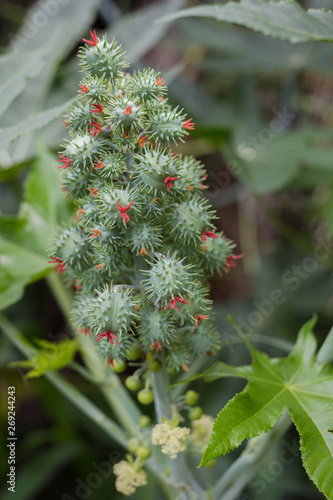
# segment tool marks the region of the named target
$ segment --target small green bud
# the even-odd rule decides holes
[[[143,428],[146,428],[150,426],[151,420],[149,416],[147,415],[142,415],[139,420],[139,426]]]
[[[113,359],[113,364],[112,368],[114,372],[119,373],[123,373],[126,369],[127,366],[125,361],[121,360],[122,361],[119,361],[115,359],[114,361]]]
[[[130,390],[133,391],[137,391],[141,389],[142,387],[142,381],[136,376],[130,376],[126,378],[125,383],[126,387]]]
[[[159,371],[162,367],[162,363],[157,359],[155,358],[149,359],[148,366],[151,371],[155,372]]]
[[[154,396],[152,391],[148,389],[142,389],[137,395],[138,400],[141,404],[146,405],[148,405],[152,403],[154,399]]]
[[[138,450],[140,446],[140,442],[138,438],[131,438],[127,443],[128,448],[130,452],[134,453]]]
[[[150,449],[144,446],[139,446],[135,452],[137,456],[143,460],[148,459],[151,454]]]
[[[197,406],[193,408],[192,408],[189,413],[189,417],[191,420],[195,420],[199,419],[202,415],[203,413],[203,409],[201,407]]]
[[[134,344],[126,351],[126,356],[129,360],[134,361],[138,360],[139,359],[141,355],[141,351],[139,346]]]
[[[197,402],[199,398],[199,395],[196,391],[192,390],[188,390],[185,394],[185,401],[187,405],[194,406]]]

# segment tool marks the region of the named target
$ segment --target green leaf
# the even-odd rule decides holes
[[[23,25],[11,43],[10,55],[22,52],[29,57],[29,53],[44,47],[48,48],[46,62],[39,77],[30,80],[23,93],[11,104],[10,111],[1,122],[2,131],[6,140],[5,144],[0,147],[6,147],[9,142],[19,137],[8,152],[12,165],[19,163],[35,155],[35,139],[44,132],[44,128],[62,114],[62,101],[50,104],[46,103],[60,62],[67,58],[83,36],[88,35],[101,0],[72,0],[65,2],[51,2],[48,8],[43,0],[39,0],[29,9]],[[41,16],[47,17],[47,21],[37,28],[35,20]],[[39,127],[35,127],[38,120],[43,120]],[[19,124],[18,135],[15,127]],[[42,132],[34,133],[43,128]],[[38,116],[42,111],[46,113]],[[56,113],[56,108],[60,109]]]
[[[21,280],[15,281],[11,280],[7,282],[3,281],[0,287],[0,311],[19,301],[23,297],[25,285],[29,284],[25,280]],[[0,266],[0,277],[1,275],[1,264]]]
[[[228,77],[249,74],[271,75],[275,73],[280,79],[281,73],[288,73],[288,78],[294,73],[308,69],[328,73],[332,72],[331,58],[332,46],[324,42],[310,42],[292,45],[288,42],[266,37],[261,34],[242,29],[237,26],[214,22],[210,19],[198,18],[188,18],[180,21],[178,28],[181,32],[185,49],[198,45],[206,49],[205,56],[200,60],[200,51],[198,54],[199,60],[192,60],[195,67],[209,73],[214,78],[221,75]]]
[[[159,20],[159,22],[166,22],[175,20],[184,17],[203,17],[210,18],[229,23],[241,25],[270,36],[279,38],[294,43],[310,41],[333,41],[333,14],[317,9],[303,10],[299,4],[293,1],[268,2],[261,0],[244,0],[240,2],[230,2],[226,4],[216,5],[203,5],[183,10],[179,12],[168,15]]]
[[[30,132],[41,129],[49,124],[54,120],[60,117],[63,113],[69,102],[67,102],[60,105],[37,114],[12,126],[3,128],[0,129],[0,149],[3,149],[9,146],[12,142],[16,140],[22,136]]]
[[[46,257],[50,239],[56,231],[59,224],[64,221],[68,220],[71,214],[70,205],[60,188],[61,176],[54,154],[50,152],[45,148],[41,147],[38,156],[34,162],[25,183],[23,199],[20,207],[18,216],[11,216],[0,214],[0,232],[5,238],[34,252],[39,255]]]
[[[36,254],[25,248],[9,241],[0,236],[0,310],[4,309],[21,298],[23,294],[23,290],[26,285],[41,278],[46,275],[50,268],[46,258]]]
[[[160,2],[159,4],[146,7],[134,13],[129,14],[123,17],[112,26],[108,32],[111,37],[115,37],[118,43],[122,44],[129,62],[135,62],[158,43],[164,35],[167,28],[155,25],[156,18],[176,11],[184,5],[185,0],[172,0],[167,2]]]
[[[60,188],[60,173],[57,169],[57,165],[53,154],[44,148],[40,148],[39,155],[33,164],[25,185],[25,191],[18,217],[0,215],[0,256],[0,310],[5,308],[14,303],[22,297],[25,286],[47,275],[51,268],[48,262],[47,249],[50,245],[50,239],[55,233],[58,225],[62,221],[67,221],[71,213],[69,203],[65,198]]]
[[[38,377],[49,371],[53,371],[58,370],[68,365],[72,360],[78,348],[78,341],[75,339],[64,339],[57,343],[51,342],[46,340],[38,339],[35,342],[42,348],[37,355],[27,360],[14,362],[9,365],[12,367],[19,367],[32,368],[26,375],[26,378],[33,378]]]
[[[1,75],[0,94],[0,116],[2,116],[16,97],[22,93],[26,86],[30,78],[38,77],[46,61],[45,46],[43,49],[35,50],[28,53],[26,52],[10,53],[5,55],[0,58],[0,71]]]
[[[60,187],[61,176],[54,154],[45,148],[40,147],[38,156],[32,165],[32,168],[25,185],[25,191],[23,201],[20,208],[19,216],[27,222],[20,234],[20,238],[23,244],[34,250],[42,255],[47,256],[47,250],[50,245],[50,239],[55,233],[59,224],[68,220],[71,214],[70,205]]]
[[[228,402],[216,419],[211,439],[202,459],[201,466],[219,456],[227,453],[241,444],[244,439],[254,437],[271,429],[280,418],[284,408],[288,409],[300,435],[300,441],[303,463],[309,476],[320,490],[331,500],[333,492],[333,436],[331,432],[333,419],[333,367],[328,364],[319,364],[316,359],[316,340],[312,332],[316,317],[304,324],[298,335],[297,341],[290,355],[286,358],[277,358],[273,359],[251,347],[250,349],[253,360],[252,367],[236,369],[235,375],[245,377],[249,382],[245,389]],[[228,369],[219,364],[202,375],[207,377],[228,375]]]
[[[229,154],[229,159],[234,161],[238,169],[236,173],[255,193],[264,193],[278,190],[302,178],[303,171],[313,169],[318,175],[323,172],[328,174],[333,169],[332,154],[332,148],[329,143],[329,129],[315,129],[306,127],[293,131],[274,133],[271,124],[275,122],[272,120],[267,126],[260,129],[257,134],[243,135],[246,140],[242,141],[240,137],[234,146],[234,151]],[[277,117],[288,114],[283,111]],[[278,124],[283,127],[283,120]]]

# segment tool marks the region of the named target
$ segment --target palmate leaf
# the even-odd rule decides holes
[[[161,22],[166,22],[185,17],[203,17],[210,18],[229,23],[245,26],[255,31],[295,43],[310,41],[333,41],[333,13],[316,9],[312,9],[305,11],[297,2],[293,1],[268,2],[261,0],[244,0],[240,2],[229,2],[225,4],[205,5],[194,7],[170,14],[159,20]]]
[[[216,363],[207,371],[202,376],[209,381],[220,377],[235,376],[247,379],[249,383],[244,390],[227,403],[217,417],[209,444],[202,459],[201,466],[239,446],[244,439],[257,436],[262,432],[266,432],[274,426],[281,416],[284,408],[287,408],[299,433],[303,464],[310,478],[329,500],[333,498],[333,367],[329,364],[320,364],[316,358],[316,340],[312,332],[315,322],[315,318],[305,324],[300,331],[295,345],[290,355],[286,358],[270,358],[249,345],[253,362],[251,366],[235,368],[222,363]]]

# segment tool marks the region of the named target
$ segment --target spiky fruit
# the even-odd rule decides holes
[[[64,118],[70,137],[60,153],[59,168],[63,175],[63,188],[76,207],[75,222],[61,231],[53,246],[51,261],[55,270],[77,290],[73,314],[79,331],[90,333],[92,349],[96,349],[105,365],[112,366],[115,372],[126,370],[126,360],[134,361],[153,356],[148,365],[150,372],[160,367],[160,360],[164,360],[171,371],[186,370],[194,358],[216,352],[219,346],[218,335],[212,322],[212,306],[208,296],[207,275],[229,270],[240,256],[232,256],[233,244],[212,226],[216,215],[202,195],[206,187],[203,183],[207,176],[202,165],[193,158],[179,155],[172,151],[171,145],[184,138],[195,126],[180,108],[173,109],[167,102],[167,89],[163,77],[151,68],[131,74],[126,72],[127,64],[124,53],[114,40],[99,39],[94,31],[91,38],[80,50],[80,60],[86,74],[78,86],[78,97],[69,105]],[[138,398],[148,404],[152,401],[151,390],[139,391]],[[133,377],[128,377],[126,385],[133,387]]]

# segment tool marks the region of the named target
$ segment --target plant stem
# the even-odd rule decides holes
[[[78,408],[101,428],[111,437],[122,446],[126,448],[127,446],[127,439],[123,430],[114,422],[110,419],[79,391],[60,375],[53,372],[48,372],[44,374],[48,380]],[[21,353],[28,357],[34,356],[38,352],[10,322],[7,318],[0,313],[0,325],[2,329],[11,342],[18,348]]]
[[[246,485],[251,479],[264,460],[268,452],[270,452],[273,445],[280,439],[290,426],[291,422],[288,412],[285,410],[281,418],[272,430],[255,438],[250,439],[245,449],[238,459],[233,463],[213,488],[214,500],[235,500]]]
[[[74,361],[72,361],[68,366],[71,368],[84,378],[90,382],[94,384],[99,384],[101,381],[95,377],[92,373],[83,366],[80,364]]]
[[[118,376],[109,369],[105,368],[93,347],[91,339],[82,335],[78,334],[76,328],[72,327],[73,332],[77,336],[85,363],[89,370],[86,373],[86,379],[88,374],[91,380],[97,383],[99,382],[100,389],[113,412],[126,430],[131,434],[135,433],[136,426],[141,414],[139,409],[122,385]],[[71,316],[73,297],[69,290],[63,284],[58,275],[50,273],[47,278],[48,283],[68,323],[71,324]]]
[[[70,322],[71,318],[71,314],[73,301],[73,293],[67,288],[63,284],[60,278],[54,273],[52,272],[47,275],[46,280],[58,304],[61,311],[68,322]]]
[[[71,403],[79,409],[89,418],[94,422],[103,430],[115,441],[124,448],[127,449],[128,435],[119,425],[112,420],[71,384],[57,373],[47,371],[44,375],[62,394],[66,396]],[[0,314],[0,327],[8,338],[17,348],[21,353],[27,357],[32,357],[39,352],[30,343],[1,312]],[[145,465],[154,476],[156,480],[161,486],[162,490],[166,492],[165,496],[169,500],[173,500],[170,490],[170,484],[163,476],[161,472],[156,466],[150,458]],[[130,432],[134,433],[133,427]]]
[[[170,389],[172,392],[172,399],[176,399],[183,394],[186,390],[190,382],[187,382],[187,379],[190,379],[200,371],[209,360],[205,357],[201,357],[192,363],[188,372],[183,373],[176,379],[175,384],[184,381],[184,383],[180,385],[174,387]]]
[[[277,348],[289,353],[292,350],[293,346],[292,342],[290,342],[286,340],[259,334],[253,334],[251,335],[251,339],[252,341],[276,347]]]
[[[207,498],[204,491],[192,475],[187,465],[186,461],[185,452],[179,454],[176,459],[168,458],[171,475],[172,484],[176,486],[183,486],[181,494],[182,500],[190,500],[193,496],[193,492],[196,493],[198,500],[206,500]],[[158,422],[160,423],[164,417],[170,419],[169,411],[171,402],[167,389],[169,385],[169,378],[165,368],[163,365],[162,369],[154,373],[152,379],[152,387],[154,394],[155,409]]]

